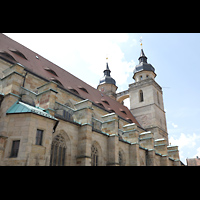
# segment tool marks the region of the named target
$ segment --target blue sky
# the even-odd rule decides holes
[[[108,56],[108,61],[111,71],[111,75],[116,81],[118,88],[118,92],[128,89],[128,85],[135,81],[132,79],[134,66],[138,63],[138,58],[140,54],[140,38],[142,35],[143,43],[143,47],[145,54],[148,58],[148,62],[154,66],[157,75],[156,80],[161,87],[163,87],[164,105],[166,113],[169,141],[173,145],[178,145],[182,162],[186,163],[186,158],[200,156],[200,127],[198,126],[200,110],[198,103],[200,102],[199,82],[200,76],[200,52],[199,48],[200,42],[200,34],[196,33],[124,33],[106,34],[102,33],[88,34],[71,34],[67,33],[55,34],[29,34],[14,33],[6,35],[53,62],[87,83],[96,88],[106,66],[106,56]],[[127,99],[126,106],[129,103]]]

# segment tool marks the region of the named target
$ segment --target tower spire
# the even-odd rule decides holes
[[[137,81],[136,82],[141,80],[145,77],[150,77],[154,79],[156,76],[155,69],[151,64],[147,63],[147,57],[145,55],[142,44],[142,39],[141,37],[140,42],[141,48],[140,57],[138,58],[139,62],[138,66],[137,64],[133,72],[133,79]],[[147,71],[145,73],[147,74],[143,74],[143,71]],[[148,71],[148,75],[147,73]],[[152,72],[154,73],[151,73]]]
[[[110,76],[110,72],[111,72],[108,65],[108,57],[106,57],[106,70],[104,70],[104,76]]]
[[[115,79],[114,79],[110,76],[111,70],[109,69],[108,62],[108,57],[106,57],[106,69],[102,72],[104,72],[104,76],[100,79],[99,84],[97,87],[98,90],[116,100],[116,91],[118,87],[117,88],[116,83]]]
[[[143,48],[141,48],[141,51],[140,56],[138,60],[139,60],[139,65],[141,62],[146,63],[147,63],[147,58],[144,53]]]
[[[143,46],[142,41],[142,37],[140,37],[140,39],[141,51],[140,56],[138,60],[139,60],[139,63],[144,62],[142,63],[147,63],[147,57],[145,55],[143,49],[143,48],[142,44]]]

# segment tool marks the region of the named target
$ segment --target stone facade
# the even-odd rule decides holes
[[[117,166],[121,165],[128,166],[139,166],[180,165],[178,146],[168,146],[166,139],[156,139],[153,131],[148,131],[134,123],[129,123],[114,113],[111,113],[97,106],[91,101],[87,99],[83,99],[63,89],[56,83],[52,81],[46,81],[38,76],[26,70],[26,68],[19,64],[11,65],[1,60],[0,71],[1,76],[0,83],[1,93],[0,122],[0,165],[5,166],[12,165],[27,166],[49,166],[52,153],[59,157],[59,147],[56,153],[52,151],[52,143],[57,135],[61,135],[66,145],[66,151],[64,155],[64,166],[90,166],[93,158],[91,150],[92,144],[97,149],[96,160],[96,164],[100,166]],[[41,108],[57,119],[57,121],[37,113],[15,113],[11,114],[7,113],[8,109],[17,101],[21,101],[28,105]],[[20,141],[17,157],[11,157],[12,145],[15,140]],[[41,145],[36,144],[36,137],[37,129],[42,130],[43,134]],[[59,165],[59,158],[53,162],[53,165]],[[70,116],[66,115],[67,112]]]
[[[163,137],[168,140],[168,138],[166,120],[164,108],[163,97],[162,88],[157,84],[153,78],[147,78],[149,79],[142,80],[129,85],[130,105],[130,109],[133,114],[143,127],[148,130],[150,130],[155,133],[154,134],[155,139],[158,139]],[[143,96],[143,100],[141,102],[140,98],[140,95],[141,91]]]

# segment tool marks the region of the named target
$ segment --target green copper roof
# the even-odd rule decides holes
[[[45,112],[45,110],[41,108],[32,106],[22,102],[18,101],[16,102],[7,110],[6,114],[10,114],[25,113],[34,113],[39,115],[42,116],[52,119],[57,120],[56,118],[51,115],[47,112]]]

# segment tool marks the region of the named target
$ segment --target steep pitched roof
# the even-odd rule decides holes
[[[33,51],[11,39],[3,34],[0,34],[0,56],[14,63],[18,62],[30,71],[31,71],[49,80],[52,80],[58,83],[66,89],[73,91],[77,93],[82,97],[90,100],[96,104],[103,106],[106,110],[110,111],[114,110],[116,114],[123,118],[127,120],[131,119],[133,123],[140,125],[127,107],[116,101],[112,99],[108,96],[102,93],[76,77],[65,70],[46,59],[41,56]]]

